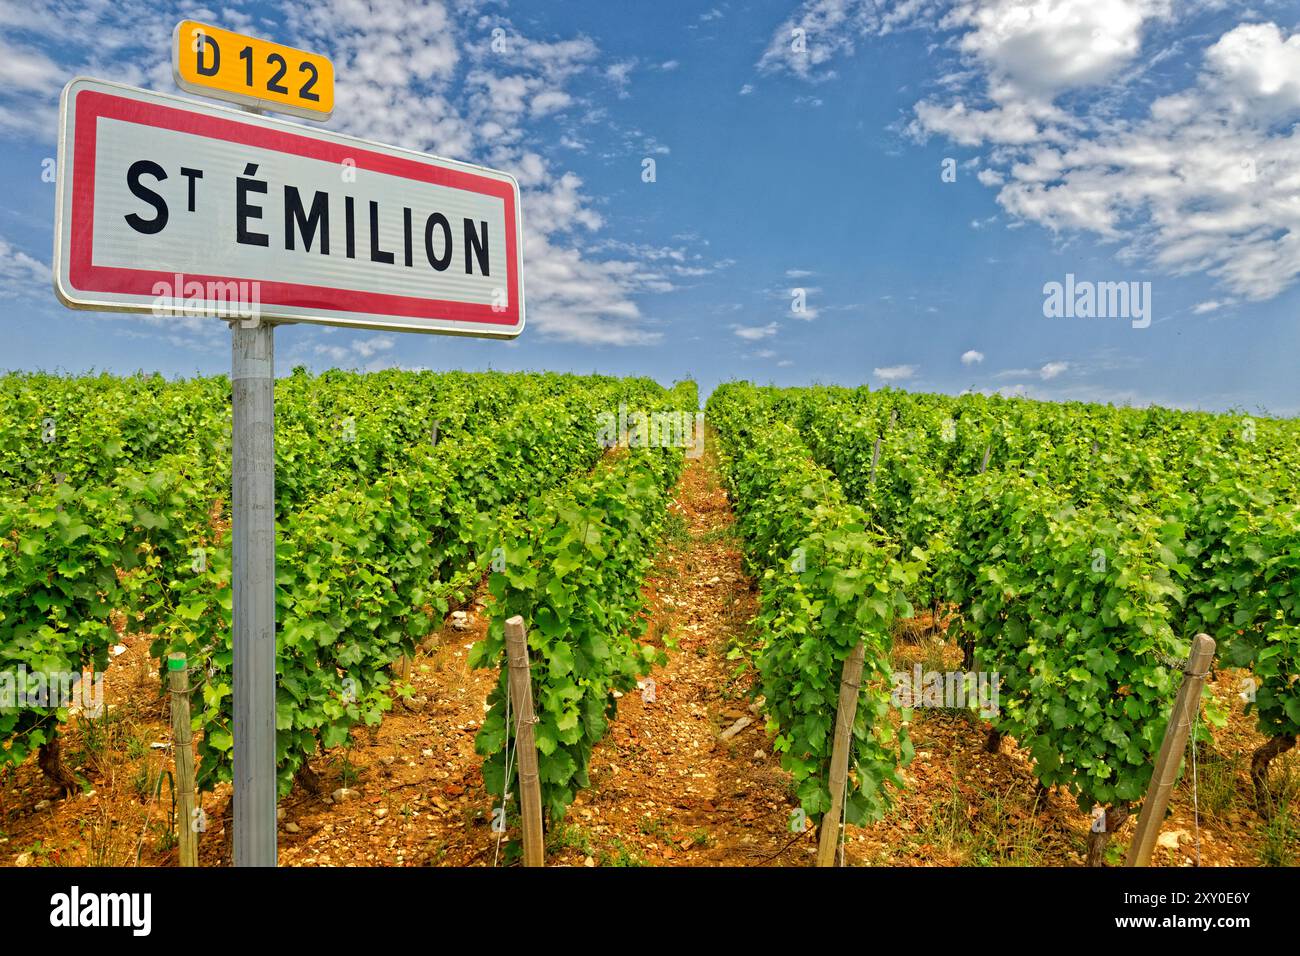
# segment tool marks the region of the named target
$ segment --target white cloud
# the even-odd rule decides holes
[[[998,379],[1009,379],[1035,377],[1041,380],[1046,381],[1057,378],[1073,367],[1070,362],[1060,361],[1053,361],[1044,364],[1038,369],[1021,368],[1004,370],[997,373],[994,377]]]
[[[1195,304],[1192,309],[1193,314],[1201,315],[1215,311],[1223,307],[1225,303],[1215,300],[1209,300]]]
[[[738,337],[747,341],[755,341],[774,336],[778,329],[778,323],[772,322],[766,325],[758,326],[731,325],[733,332]]]
[[[599,345],[646,345],[659,341],[662,334],[645,329],[641,312],[630,296],[652,280],[636,262],[624,260],[589,261],[578,249],[553,246],[547,235],[528,226],[526,218],[525,254],[528,264],[528,321],[549,336],[562,340]]]
[[[1162,53],[1143,49],[1144,37],[1191,9],[1162,0],[993,0],[958,3],[942,23],[958,32],[957,47],[976,68],[950,98],[919,101],[907,131],[919,139],[939,134],[961,145],[991,147],[976,178],[994,190],[1013,227],[1032,222],[1059,233],[1082,231],[1116,244],[1120,259],[1144,260],[1164,274],[1208,273],[1234,295],[1256,300],[1274,297],[1300,277],[1300,125],[1300,33],[1287,34],[1274,23],[1243,23],[1208,41],[1201,56],[1190,59],[1200,70],[1191,84],[1157,97],[1131,79]],[[1060,93],[1108,82],[1106,103],[1085,95],[1059,103]]]
[[[361,340],[355,346],[356,351],[363,357],[368,358],[380,352],[392,349],[395,345],[395,338],[391,336],[375,336]]]
[[[345,345],[318,343],[311,348],[313,352],[330,360],[338,367],[353,368],[381,353],[392,350],[396,343],[395,337],[387,335],[372,335],[352,341]]]
[[[1112,78],[1139,53],[1143,27],[1152,19],[1169,15],[1171,0],[966,0],[956,4],[943,21],[944,27],[966,29],[959,41],[959,49],[981,62],[995,84],[1007,84],[1032,97],[1048,99],[1063,90],[1098,84]]]
[[[984,361],[985,357],[984,353],[973,349],[963,353],[960,360],[962,364],[968,366],[980,364]]]
[[[15,48],[0,37],[0,86],[10,89],[47,93],[52,89],[58,89],[66,80],[62,70],[56,63],[39,51]]]
[[[1010,103],[987,109],[970,108],[963,100],[959,99],[945,106],[929,102],[918,103],[915,108],[916,122],[908,129],[919,138],[931,133],[943,135],[964,146],[978,146],[988,143],[1023,145],[1036,141],[1041,135],[1040,121],[1051,115],[1051,111],[1037,105],[1024,103]]]
[[[636,58],[610,64],[604,71],[604,76],[618,89],[620,98],[625,98],[629,95],[627,89],[632,71],[637,64]]]
[[[887,6],[872,0],[806,0],[776,28],[757,65],[760,71],[770,73],[786,71],[804,79],[816,81],[832,78],[835,72],[826,66],[836,57],[854,52],[858,40],[864,36],[888,34],[896,29],[931,20],[942,6],[939,0],[902,0]],[[802,49],[797,48],[795,30],[801,31]]]
[[[878,367],[873,369],[873,375],[885,382],[892,382],[903,381],[913,378],[918,370],[917,366],[908,364],[886,367]]]
[[[573,98],[566,92],[559,90],[544,90],[533,97],[530,103],[530,112],[534,117],[543,116],[566,108],[573,103]]]
[[[0,299],[15,298],[32,298],[52,296],[52,274],[50,265],[41,262],[16,248],[0,236]]]
[[[1224,35],[1206,52],[1207,84],[1238,113],[1251,114],[1269,120],[1290,121],[1300,115],[1300,32],[1286,38],[1276,23],[1241,24]]]

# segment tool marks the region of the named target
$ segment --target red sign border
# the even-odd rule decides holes
[[[75,92],[75,134],[68,278],[74,292],[153,296],[155,282],[172,283],[176,273],[93,265],[94,184],[98,120],[104,117],[342,164],[347,159],[362,169],[500,198],[504,203],[508,308],[498,311],[488,304],[466,303],[303,284],[186,273],[186,279],[202,282],[259,281],[261,306],[308,308],[326,312],[371,314],[381,319],[385,317],[461,322],[471,326],[515,326],[520,318],[517,207],[513,183],[375,151],[362,146],[303,136],[281,128],[264,126],[139,100],[126,96],[85,89]]]

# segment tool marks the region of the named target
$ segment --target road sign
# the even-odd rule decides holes
[[[173,39],[173,69],[176,82],[183,90],[259,109],[275,111],[309,119],[323,120],[331,116],[334,106],[334,67],[327,57],[233,32],[191,20],[184,20],[177,25]]]
[[[523,330],[522,229],[518,183],[508,174],[256,115],[92,79],[77,78],[62,91],[54,269],[56,293],[72,308],[300,321],[330,325],[510,338]]]

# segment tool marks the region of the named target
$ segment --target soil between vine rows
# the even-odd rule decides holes
[[[646,583],[648,640],[665,648],[667,659],[641,691],[623,696],[609,732],[592,754],[590,787],[580,793],[564,822],[548,833],[548,865],[761,866],[811,865],[816,834],[788,831],[796,801],[749,696],[751,676],[726,657],[734,642],[745,640],[758,597],[745,574],[711,442],[702,458],[689,460],[679,481],[661,554]],[[313,762],[323,784],[319,795],[298,786],[282,804],[279,861],[286,866],[504,866],[507,847],[489,829],[492,801],[483,786],[473,742],[495,674],[466,668],[468,647],[482,636],[486,623],[482,590],[468,606],[469,630],[443,626],[412,663],[412,703],[397,703],[374,734],[359,729],[350,748]],[[61,801],[32,761],[0,778],[0,865],[134,865],[176,865],[176,852],[167,836],[170,792],[158,773],[170,767],[170,753],[149,745],[170,741],[164,700],[158,694],[148,635],[133,633],[107,673],[108,719],[75,722],[65,737],[65,756],[89,790]],[[918,711],[911,728],[917,751],[896,806],[877,825],[847,828],[844,854],[849,865],[1079,865],[1089,821],[1065,794],[1052,794],[1036,805],[1030,759],[1009,740],[998,754],[985,754],[983,726],[960,712]],[[1200,750],[1198,789],[1200,865],[1256,865],[1300,856],[1295,801],[1268,825],[1248,806],[1247,754],[1262,741],[1236,694],[1242,675],[1222,670],[1210,688],[1231,713],[1212,750]],[[1191,787],[1186,775],[1176,792],[1164,830],[1178,846],[1157,847],[1153,865],[1191,865],[1197,856]],[[229,864],[229,787],[202,798],[210,822],[200,850],[203,865]],[[960,652],[933,633],[896,651],[896,667],[960,668]],[[1280,759],[1275,775],[1295,778],[1297,757]],[[747,718],[750,722],[725,743],[718,735]],[[1132,822],[1114,842],[1118,855],[1132,834]],[[338,803],[329,795],[343,786],[357,794]]]

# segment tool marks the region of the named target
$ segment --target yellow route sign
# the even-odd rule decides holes
[[[332,114],[334,103],[334,72],[332,63],[327,57],[233,32],[191,20],[183,20],[176,27],[173,42],[173,67],[177,84],[186,91],[260,109],[274,111],[309,119],[324,120]]]

